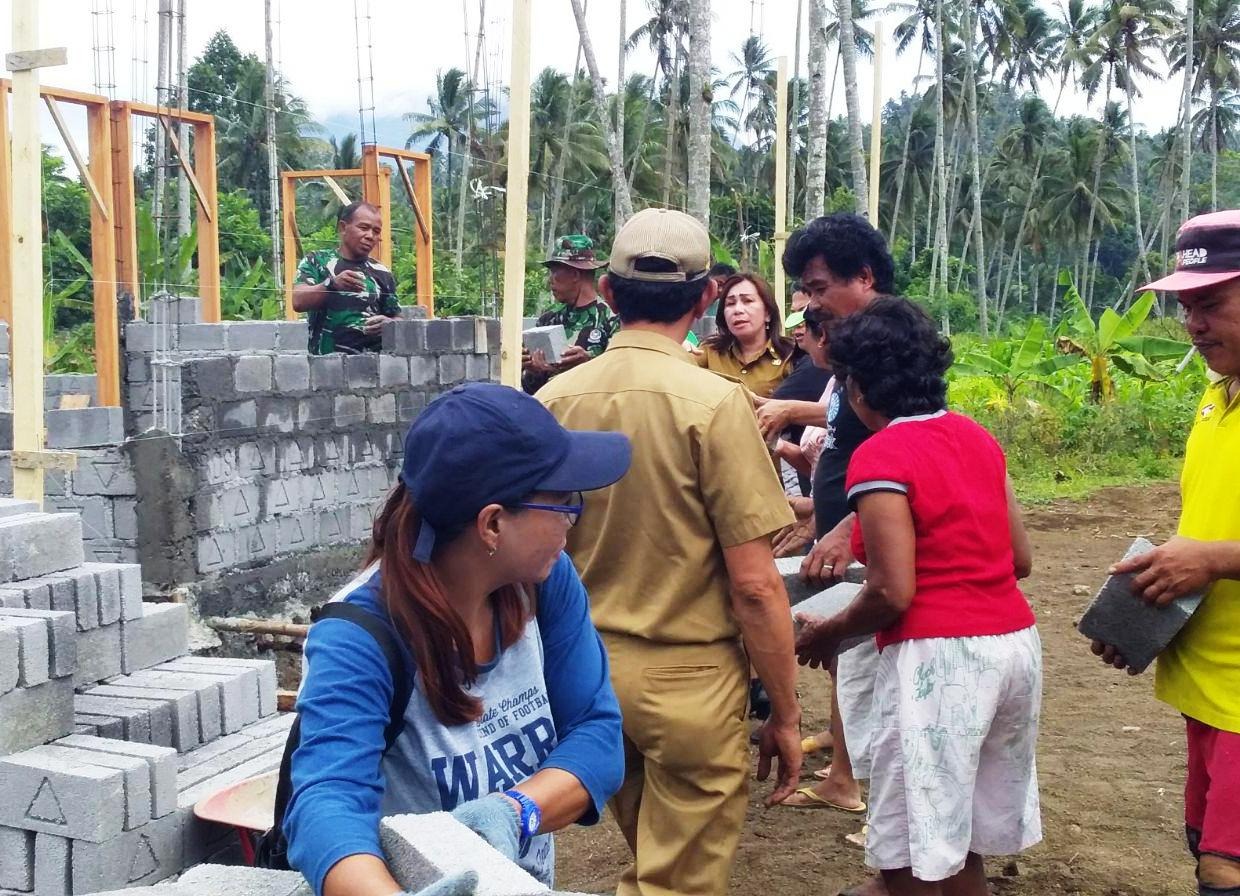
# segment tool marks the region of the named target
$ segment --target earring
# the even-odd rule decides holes
[[[488,556],[493,558],[494,557],[496,553],[496,549],[493,547],[488,550]]]

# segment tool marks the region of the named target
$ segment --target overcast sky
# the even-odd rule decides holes
[[[363,70],[373,66],[380,143],[401,143],[407,131],[398,116],[411,111],[426,111],[426,97],[433,91],[436,70],[465,65],[466,49],[465,5],[469,7],[470,57],[478,24],[478,0],[276,0],[278,64],[296,94],[305,99],[312,115],[334,133],[357,130],[358,94],[354,8],[370,12],[372,49],[368,50],[365,18],[361,20]],[[95,90],[95,25],[105,34],[107,18],[91,11],[113,9],[111,35],[97,43],[113,46],[114,98],[154,99],[157,0],[38,0],[42,46],[68,46],[69,65],[40,71],[42,82],[87,91]],[[752,29],[763,36],[774,55],[787,54],[792,74],[797,0],[713,0],[713,60],[725,75],[738,68],[731,58]],[[263,55],[263,4],[257,0],[187,0],[188,58],[196,57],[212,34],[225,28],[243,50]],[[532,55],[534,73],[546,65],[568,71],[573,65],[578,38],[569,0],[534,0]],[[510,77],[510,0],[487,0],[485,76],[493,83],[506,86]],[[588,0],[590,30],[602,72],[614,83],[618,60],[619,0]],[[1153,132],[1177,119],[1178,81],[1142,84],[1145,94],[1136,107],[1136,122]],[[892,58],[889,54],[883,77],[882,96],[890,97],[912,88],[918,61],[912,53]],[[863,109],[869,111],[874,69],[863,61],[859,75]],[[644,0],[629,0],[627,30],[633,31],[649,14]],[[628,71],[650,72],[653,57],[643,50],[628,56]],[[0,19],[0,43],[8,52],[12,47],[10,15]],[[1084,97],[1069,96],[1060,113],[1085,112]],[[51,118],[43,116],[43,142],[59,144]],[[79,111],[65,114],[84,144],[84,119]],[[844,112],[842,86],[835,96],[833,116]],[[882,25],[889,36],[897,16],[889,14]],[[933,60],[925,60],[924,72],[933,73]]]

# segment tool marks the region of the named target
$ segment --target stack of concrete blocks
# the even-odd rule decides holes
[[[76,515],[38,513],[30,503],[0,498],[0,893],[70,896],[161,880],[213,855],[228,843],[229,831],[195,819],[192,809],[197,800],[227,785],[277,769],[292,717],[276,715],[276,676],[273,662],[188,657],[188,615],[186,605],[143,603],[140,571],[136,565],[94,563],[84,559],[81,522]]]

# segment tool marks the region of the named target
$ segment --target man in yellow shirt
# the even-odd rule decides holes
[[[1177,271],[1145,288],[1177,292],[1191,340],[1217,378],[1207,389],[1197,411],[1187,443],[1185,463],[1181,479],[1182,507],[1177,536],[1150,552],[1115,565],[1112,572],[1134,572],[1133,588],[1148,601],[1161,605],[1194,592],[1206,591],[1199,608],[1157,662],[1155,695],[1182,713],[1186,719],[1188,752],[1185,797],[1185,821],[1189,846],[1198,861],[1199,892],[1204,896],[1240,896],[1240,478],[1235,470],[1240,446],[1240,211],[1226,211],[1197,216],[1182,226],[1176,241]],[[1127,663],[1112,647],[1095,642],[1093,651],[1120,669]]]
[[[745,815],[749,764],[746,710],[750,659],[770,694],[773,714],[760,733],[759,778],[765,778],[772,758],[779,758],[779,783],[768,802],[780,801],[795,789],[802,758],[791,620],[784,585],[773,562],[772,535],[793,520],[756,423],[748,394],[741,385],[698,368],[682,345],[691,324],[715,298],[718,289],[708,277],[710,241],[702,224],[680,212],[648,208],[634,216],[617,234],[600,292],[620,317],[622,329],[598,359],[555,377],[537,394],[562,424],[628,433],[633,444],[633,463],[623,483],[589,495],[580,523],[569,532],[567,547],[589,592],[592,617],[608,648],[612,677],[624,718],[626,777],[610,806],[636,860],[622,877],[617,896],[721,896],[726,890]]]

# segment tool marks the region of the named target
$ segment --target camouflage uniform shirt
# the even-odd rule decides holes
[[[371,258],[356,260],[343,258],[335,248],[312,251],[299,262],[296,280],[299,284],[318,285],[348,270],[356,270],[363,274],[365,285],[364,291],[350,292],[329,289],[324,305],[309,312],[309,353],[326,354],[337,352],[352,354],[380,350],[381,338],[378,334],[368,335],[362,331],[366,316],[377,314],[396,317],[399,313],[394,276],[387,267]]]
[[[568,344],[581,346],[592,359],[606,351],[611,338],[619,331],[620,321],[600,299],[592,303],[581,307],[562,305],[541,314],[536,322],[538,326],[563,326]],[[522,375],[523,388],[531,394],[543,385],[554,375],[540,374],[526,370]]]

